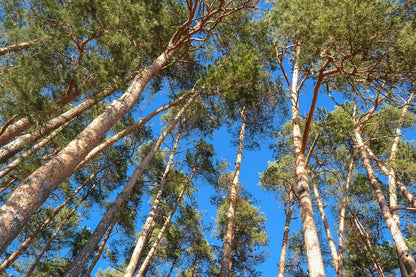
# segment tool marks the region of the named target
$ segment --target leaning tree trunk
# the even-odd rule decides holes
[[[40,167],[21,183],[0,209],[0,253],[6,250],[8,246],[18,234],[29,219],[46,200],[53,191],[66,179],[71,175],[73,170],[98,143],[101,139],[119,119],[123,117],[136,103],[139,99],[147,83],[157,74],[173,55],[173,51],[166,51],[156,59],[153,63],[144,69],[140,74],[136,76],[132,83],[126,91],[120,98],[116,99],[98,116],[74,139],[62,150],[46,164]]]
[[[153,258],[155,252],[160,242],[163,237],[165,232],[171,221],[185,193],[189,187],[195,174],[196,170],[194,167],[190,175],[190,176],[185,184],[169,214],[169,215],[166,219],[153,244],[138,272],[137,277],[141,277],[145,271],[147,266],[152,258]],[[133,275],[131,274],[125,274],[124,277],[131,276]]]
[[[239,137],[239,141],[236,159],[235,166],[234,175],[231,186],[230,195],[230,202],[229,207],[227,213],[226,223],[223,242],[223,251],[222,255],[221,264],[220,277],[231,277],[233,244],[234,230],[235,209],[238,198],[238,193],[239,177],[242,158],[243,146],[243,142],[245,133],[246,123],[246,108],[244,107],[240,114],[242,122],[240,129]]]
[[[288,240],[290,228],[290,223],[292,218],[293,210],[293,196],[292,187],[289,192],[289,198],[288,202],[289,206],[288,210],[286,214],[286,218],[285,222],[284,231],[282,242],[282,247],[279,262],[279,270],[278,277],[284,277],[285,268],[286,256],[288,244]]]
[[[84,275],[84,277],[89,277],[99,260],[106,244],[111,235],[112,231],[115,226],[117,222],[117,220],[114,220],[108,230],[107,233],[104,238],[99,247],[95,256],[88,269]]]
[[[167,182],[167,177],[173,165],[173,161],[178,147],[179,141],[181,136],[179,131],[177,136],[173,147],[167,164],[165,170],[163,174],[160,182],[159,189],[154,199],[153,204],[145,222],[133,252],[130,259],[129,263],[125,271],[124,276],[132,276],[136,270],[139,262],[142,256],[144,250],[147,243],[147,239],[152,229],[152,224],[154,220],[157,210],[159,206],[160,200],[164,191],[166,182]]]
[[[384,196],[379,183],[378,182],[371,165],[370,160],[362,139],[360,126],[356,126],[354,129],[354,135],[357,146],[360,150],[362,160],[371,184],[375,192],[377,199],[380,208],[395,244],[399,259],[401,260],[405,267],[409,276],[412,277],[416,277],[416,265],[415,261],[410,252],[405,242],[400,229],[395,221]]]
[[[135,169],[127,183],[111,205],[109,207],[91,236],[87,242],[78,254],[68,270],[65,274],[64,277],[78,276],[101,239],[109,227],[121,206],[127,203],[135,187],[137,181],[149,164],[165,139],[177,124],[186,110],[191,104],[197,96],[197,94],[193,95],[178,113],[174,119],[163,131],[149,152],[144,158],[138,167]]]
[[[311,277],[321,277],[325,276],[324,266],[321,253],[318,235],[314,219],[314,215],[308,180],[308,175],[305,163],[305,155],[302,149],[302,137],[300,124],[299,99],[298,77],[300,68],[298,63],[296,60],[293,71],[291,90],[292,122],[294,153],[296,170],[296,174],[298,194],[298,198],[301,214],[308,265],[308,270]],[[298,48],[297,52],[301,51]]]

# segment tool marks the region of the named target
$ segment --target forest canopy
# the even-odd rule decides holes
[[[290,0],[132,0],[102,1],[93,0],[53,1],[1,0],[0,6],[0,276],[269,276],[278,272],[278,276],[389,276],[416,277],[416,132],[415,85],[416,75],[416,1],[364,0]]]

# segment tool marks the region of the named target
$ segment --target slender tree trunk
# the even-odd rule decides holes
[[[160,200],[165,189],[165,185],[167,180],[167,177],[172,168],[175,155],[177,150],[181,135],[182,134],[178,133],[164,172],[161,179],[159,189],[154,199],[153,204],[146,220],[143,226],[141,231],[137,242],[127,267],[124,274],[125,277],[129,276],[133,276],[137,268],[139,262],[141,258],[147,242],[147,239],[152,229],[152,224],[157,210],[159,206]]]
[[[356,215],[353,215],[353,219],[357,229],[363,238],[365,242],[362,242],[365,252],[372,252],[373,247],[370,240],[368,232],[366,231],[364,227],[361,223]],[[372,262],[374,267],[378,273],[379,277],[383,277],[386,275],[384,275],[382,267],[378,261],[376,256],[373,252],[370,257],[370,259]],[[374,277],[375,276],[372,269],[368,269]]]
[[[71,122],[67,122],[67,123],[61,126],[41,141],[32,147],[24,153],[18,158],[13,161],[5,167],[0,170],[0,178],[2,178],[7,174],[18,166],[25,159],[29,157],[35,153],[38,150],[44,146],[48,143],[62,131]]]
[[[163,237],[165,232],[169,225],[185,193],[189,187],[195,174],[196,168],[193,168],[191,174],[179,195],[173,207],[165,221],[154,242],[138,272],[137,277],[141,277],[146,269],[146,268],[153,256],[160,242]],[[127,274],[125,273],[124,277],[131,276],[133,275]]]
[[[99,169],[95,172],[78,187],[62,204],[58,206],[50,216],[22,243],[17,250],[14,251],[0,266],[0,273],[4,272],[9,266],[11,264],[30,246],[32,242],[37,236],[56,216],[86,185],[102,171],[107,168],[111,166],[111,164],[107,164]]]
[[[84,276],[85,277],[89,277],[91,274],[96,265],[100,258],[106,244],[111,235],[113,229],[117,222],[115,219],[109,228],[106,235],[105,236],[98,249],[97,253],[94,258]]]
[[[175,268],[176,263],[178,259],[179,258],[175,258],[172,263],[170,267],[169,271],[166,277],[170,277],[172,273],[174,268]]]
[[[172,107],[180,103],[189,96],[191,92],[185,94],[177,99],[164,106],[160,107],[152,112],[144,118],[140,120],[131,126],[111,137],[106,139],[106,140],[92,150],[85,158],[85,159],[78,164],[73,173],[77,172],[82,166],[86,164],[90,161],[96,156],[103,151],[127,135],[130,134],[142,126],[143,126],[154,117],[162,112],[167,110]]]
[[[356,126],[354,130],[354,135],[357,145],[360,150],[362,161],[363,159],[363,164],[367,172],[370,182],[372,185],[376,195],[380,208],[395,244],[398,253],[399,259],[401,259],[410,277],[416,277],[416,265],[415,261],[410,252],[404,240],[400,229],[394,219],[378,182],[374,173],[366,150],[362,139],[361,134],[360,126]]]
[[[120,98],[116,99],[98,116],[73,140],[53,158],[46,164],[40,167],[21,183],[0,209],[0,253],[6,250],[7,246],[11,243],[29,219],[46,200],[51,192],[55,190],[58,186],[72,174],[73,170],[98,143],[111,127],[131,109],[136,103],[140,97],[147,83],[156,75],[174,54],[170,51],[166,51],[155,60],[151,65],[147,67],[134,79],[132,83],[126,91]]]
[[[288,240],[290,228],[290,223],[292,218],[293,210],[293,193],[291,189],[289,193],[289,198],[288,202],[289,206],[288,210],[286,214],[286,218],[285,222],[284,231],[282,242],[282,248],[280,256],[279,265],[279,270],[278,277],[284,277],[285,267],[286,256],[288,244]]]
[[[414,208],[416,208],[416,199],[413,195],[401,181],[395,180],[397,186],[405,197]],[[366,150],[368,155],[372,160],[376,162],[377,166],[381,169],[383,173],[387,176],[389,175],[389,169],[385,166],[383,164],[376,156],[372,151],[367,145],[364,145],[365,150]]]
[[[178,113],[175,118],[163,131],[155,143],[152,148],[132,174],[129,180],[122,190],[118,195],[114,201],[108,208],[106,212],[96,228],[90,238],[79,253],[64,276],[67,277],[78,276],[101,239],[116,215],[121,206],[127,203],[135,187],[137,179],[142,175],[145,169],[146,169],[156,153],[159,149],[164,140],[177,124],[184,113],[197,96],[197,94],[193,95]]]
[[[302,151],[302,137],[300,123],[299,102],[298,104],[299,96],[298,80],[299,70],[299,65],[297,61],[295,61],[292,80],[291,91],[292,121],[293,135],[294,153],[296,169],[296,173],[299,203],[301,214],[308,265],[308,270],[311,277],[321,277],[325,276],[324,266],[321,253],[318,235],[314,219],[314,215],[309,186],[308,181],[308,174],[305,165],[305,155]],[[299,54],[299,46],[297,49],[297,57]]]
[[[338,256],[337,247],[336,247],[334,239],[333,239],[326,215],[324,210],[324,206],[320,197],[317,185],[314,179],[314,175],[311,171],[311,176],[314,194],[316,199],[317,204],[321,217],[328,240],[329,245],[334,265],[336,272],[339,272],[338,260],[339,260]]]
[[[390,166],[390,169],[388,173],[389,195],[389,205],[393,218],[397,225],[400,230],[400,219],[397,201],[396,180],[394,166]],[[401,133],[402,128],[406,114],[408,110],[409,105],[413,99],[414,95],[414,92],[410,94],[410,95],[403,108],[401,116],[399,120],[398,125],[395,132],[395,136],[392,144],[390,157],[389,159],[392,164],[394,164],[396,160],[396,156],[399,144]],[[398,259],[400,267],[402,277],[407,277],[409,276],[407,272],[406,268],[402,260]]]
[[[235,165],[234,175],[231,186],[229,199],[230,199],[229,207],[227,213],[226,223],[223,242],[223,251],[222,255],[221,264],[220,277],[227,277],[231,276],[232,266],[233,239],[234,237],[234,227],[235,211],[236,205],[238,198],[238,191],[240,170],[242,158],[243,146],[243,142],[245,133],[246,123],[246,108],[244,107],[240,113],[242,121],[240,129],[239,137],[239,141]]]
[[[36,141],[52,131],[66,123],[71,121],[84,112],[92,107],[99,102],[105,97],[110,95],[118,88],[118,84],[107,88],[99,96],[87,100],[73,108],[50,120],[39,128],[27,134],[22,135],[19,137],[0,148],[0,161],[1,163],[20,151],[27,143]],[[22,132],[31,126],[30,120],[26,117],[19,120],[15,123],[7,128],[3,135],[0,136],[0,144],[13,138],[17,134]]]
[[[345,222],[345,218],[346,210],[349,200],[348,202],[348,196],[350,188],[352,172],[353,172],[354,156],[355,151],[352,151],[349,164],[347,177],[346,180],[344,191],[344,193],[341,205],[340,216],[338,239],[338,265],[337,276],[343,276],[343,263],[344,243]]]
[[[64,219],[58,226],[55,231],[51,236],[43,247],[42,249],[36,257],[36,258],[28,272],[26,273],[26,277],[27,277],[31,276],[36,267],[43,255],[47,250],[52,242],[59,233],[62,228],[63,228],[70,218],[71,218],[82,203],[87,197],[90,193],[94,188],[95,188],[96,184],[96,182],[88,191],[87,193],[79,203],[68,213]]]

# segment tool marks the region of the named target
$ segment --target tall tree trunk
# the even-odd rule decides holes
[[[194,167],[187,181],[179,195],[173,207],[165,221],[154,242],[138,272],[137,277],[141,277],[145,271],[147,266],[152,258],[160,242],[163,237],[165,232],[169,225],[185,193],[188,189],[194,177],[196,170]],[[124,277],[129,277],[133,275],[134,274],[127,274],[125,273]]]
[[[282,248],[279,261],[279,270],[278,277],[284,277],[285,267],[286,256],[288,244],[288,240],[290,228],[290,223],[292,218],[293,210],[293,194],[292,189],[290,189],[288,202],[289,206],[288,210],[286,214],[286,218],[285,222],[284,231],[282,242]]]
[[[324,206],[321,199],[320,198],[319,191],[315,179],[314,181],[314,176],[313,172],[311,172],[311,176],[314,194],[316,199],[317,204],[321,217],[327,237],[334,265],[336,272],[340,271],[339,270],[338,261],[339,260],[338,255],[337,248],[330,229],[326,215],[324,210]]]
[[[321,253],[318,235],[314,219],[314,215],[308,180],[308,174],[305,165],[305,155],[302,149],[302,137],[300,124],[299,99],[299,89],[298,85],[299,71],[300,70],[298,62],[295,61],[293,72],[291,88],[292,123],[294,152],[299,203],[301,214],[308,265],[308,270],[311,277],[321,277],[325,276],[324,266]],[[298,58],[300,49],[298,45],[296,52],[297,51],[296,59]]]
[[[84,276],[85,277],[89,277],[91,274],[94,268],[99,260],[102,253],[107,242],[111,235],[113,229],[117,222],[117,220],[114,220],[108,230],[106,235],[105,236],[98,249],[97,253],[94,258]]]
[[[348,170],[348,172],[345,184],[344,193],[341,205],[340,215],[338,239],[338,265],[337,276],[343,276],[343,263],[344,243],[345,222],[345,218],[346,210],[349,200],[348,202],[348,196],[350,188],[352,172],[353,172],[354,157],[355,149],[354,149],[351,154]]]
[[[236,205],[238,198],[238,191],[240,170],[242,158],[243,146],[243,142],[245,133],[246,123],[246,107],[243,107],[242,111],[240,112],[240,116],[242,121],[240,129],[239,138],[238,148],[236,158],[234,173],[229,196],[230,201],[229,206],[227,213],[226,223],[223,242],[223,250],[221,262],[220,277],[227,277],[231,276],[232,264],[233,241],[234,235],[234,227],[235,211]]]
[[[176,138],[167,164],[164,172],[161,179],[159,189],[154,199],[153,204],[145,222],[133,252],[130,259],[129,263],[125,271],[124,276],[132,276],[136,270],[139,262],[142,256],[144,250],[147,243],[147,239],[152,229],[152,224],[157,210],[159,206],[160,200],[165,189],[165,185],[167,180],[168,175],[171,170],[181,136],[180,131]]]
[[[400,229],[394,219],[384,196],[380,186],[377,180],[369,160],[368,154],[364,146],[364,143],[361,136],[361,130],[359,125],[354,128],[354,134],[355,140],[357,145],[360,150],[362,160],[371,184],[375,192],[380,208],[395,244],[398,254],[399,258],[403,263],[410,277],[416,277],[416,265],[415,261],[410,252],[404,240]]]
[[[8,267],[12,263],[30,246],[32,242],[37,236],[56,216],[83,188],[98,174],[105,169],[111,166],[113,164],[107,164],[96,171],[87,178],[61,205],[59,205],[49,217],[22,243],[17,250],[16,250],[5,260],[3,262],[0,266],[0,273],[4,272]]]
[[[163,131],[149,152],[133,172],[129,180],[122,190],[118,195],[114,201],[108,208],[106,212],[91,236],[77,256],[64,276],[67,277],[78,276],[101,239],[116,215],[121,206],[127,203],[135,187],[137,180],[143,173],[164,141],[167,136],[177,124],[187,109],[198,95],[195,93],[181,109],[173,120]]]
[[[397,225],[400,230],[400,219],[397,201],[396,180],[394,166],[390,166],[390,169],[388,173],[389,195],[389,205],[393,218]],[[413,99],[415,94],[413,91],[410,95],[403,108],[401,116],[399,120],[398,125],[395,132],[395,135],[391,149],[390,158],[389,157],[390,162],[394,165],[396,161],[397,152],[399,144],[401,133],[402,128],[409,105]],[[401,277],[407,277],[409,276],[407,272],[406,268],[402,260],[399,258],[398,260],[401,272]]]
[[[0,209],[0,253],[2,253],[18,234],[29,219],[57,187],[72,174],[73,170],[98,143],[111,127],[131,109],[136,103],[140,97],[147,83],[157,74],[173,55],[173,51],[166,51],[155,60],[138,75],[126,91],[120,98],[116,99],[97,117],[74,139],[62,150],[46,164],[40,167],[21,183]]]

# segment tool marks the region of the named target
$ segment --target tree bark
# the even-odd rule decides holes
[[[339,272],[338,257],[337,247],[336,247],[334,239],[333,239],[326,215],[324,210],[324,206],[321,199],[320,198],[319,191],[316,183],[314,179],[314,175],[312,171],[311,174],[313,189],[317,204],[321,217],[327,237],[331,254],[336,272]]]
[[[12,52],[16,52],[22,50],[27,49],[35,45],[38,41],[37,39],[34,40],[23,42],[5,47],[0,48],[0,56],[2,56],[8,53]]]
[[[345,222],[345,218],[346,210],[349,200],[348,202],[348,196],[350,188],[352,172],[353,172],[354,157],[355,149],[353,150],[351,154],[346,181],[344,191],[344,193],[341,205],[340,215],[338,239],[338,265],[337,276],[343,276],[343,263],[344,243]]]
[[[235,212],[236,205],[238,198],[238,191],[240,170],[242,158],[243,146],[243,142],[245,133],[246,123],[246,107],[243,108],[240,114],[242,121],[240,129],[239,137],[239,141],[235,165],[234,174],[231,186],[230,193],[230,202],[229,207],[227,213],[226,223],[223,242],[223,250],[221,262],[220,277],[227,277],[231,276],[232,268],[232,255],[233,249],[234,227]]]
[[[68,122],[58,128],[45,138],[41,141],[29,149],[19,157],[0,170],[0,178],[2,178],[7,174],[17,167],[22,161],[27,158],[34,154],[35,152],[44,146],[48,143],[62,131],[71,122]]]
[[[279,270],[278,277],[284,277],[285,267],[286,256],[288,244],[288,239],[289,235],[291,218],[293,213],[293,193],[291,189],[289,193],[289,198],[288,202],[289,206],[288,211],[286,215],[283,238],[282,241],[282,248],[279,261]]]
[[[192,93],[190,92],[185,94],[177,99],[164,106],[160,107],[152,112],[144,118],[140,120],[131,126],[111,137],[106,139],[106,140],[92,150],[85,158],[85,159],[78,164],[73,173],[77,172],[82,166],[86,164],[97,155],[127,135],[133,132],[137,129],[143,126],[155,116],[182,102],[187,97]]]
[[[416,277],[416,265],[415,261],[410,252],[404,240],[400,229],[394,219],[384,196],[380,186],[377,180],[369,160],[368,154],[364,146],[364,143],[361,136],[361,130],[359,125],[354,128],[354,133],[355,141],[357,145],[360,150],[362,160],[371,184],[375,192],[380,208],[395,244],[398,254],[399,258],[403,263],[410,277]]]
[[[143,226],[141,231],[137,242],[127,267],[124,274],[125,277],[129,276],[133,276],[137,268],[139,262],[142,256],[144,250],[147,243],[147,239],[152,229],[152,224],[157,210],[159,206],[160,200],[164,191],[166,182],[167,182],[167,177],[173,165],[173,161],[177,150],[181,135],[180,136],[180,132],[177,136],[169,158],[164,172],[161,179],[159,189],[154,199],[153,204],[146,220]]]
[[[98,143],[111,127],[131,109],[136,103],[140,97],[147,83],[156,75],[174,54],[170,51],[166,51],[150,65],[143,70],[133,81],[127,90],[120,98],[116,99],[98,116],[73,140],[53,158],[46,164],[40,167],[21,183],[0,209],[0,253],[6,250],[7,246],[11,243],[29,219],[46,200],[51,192],[55,190],[60,184],[72,174],[73,170]]]
[[[145,271],[148,264],[153,257],[154,254],[160,242],[163,237],[165,232],[171,221],[185,193],[189,187],[195,174],[196,168],[193,168],[191,174],[179,195],[173,207],[165,221],[154,242],[138,272],[137,277],[139,277],[143,276],[144,271]],[[131,276],[133,275],[131,274],[125,274],[124,277]]]
[[[149,152],[133,172],[129,180],[122,190],[118,195],[114,201],[109,207],[88,241],[79,253],[64,276],[67,277],[78,276],[101,239],[116,215],[121,206],[127,203],[135,187],[137,179],[140,177],[149,164],[160,147],[164,140],[177,124],[184,113],[197,96],[196,94],[190,98],[178,113],[175,118],[163,131]]]
[[[294,152],[296,172],[298,195],[304,234],[304,238],[308,263],[308,270],[311,277],[321,277],[325,276],[324,268],[316,225],[314,219],[314,215],[309,186],[308,181],[308,174],[305,165],[305,155],[302,151],[302,137],[300,124],[299,101],[299,96],[298,77],[300,68],[298,62],[295,61],[293,72],[291,88],[292,123],[293,135]],[[298,58],[300,49],[298,45],[296,52],[297,51],[296,59]]]

